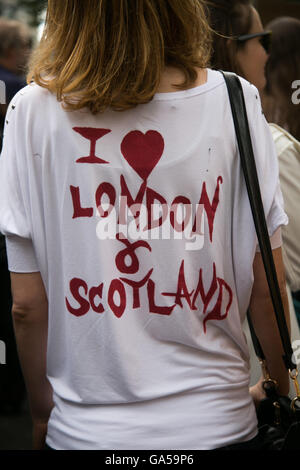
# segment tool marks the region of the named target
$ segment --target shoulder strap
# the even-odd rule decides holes
[[[268,232],[260,190],[248,121],[246,108],[242,86],[238,76],[232,73],[221,71],[224,77],[227,87],[230,101],[242,166],[248,193],[255,226],[265,270],[277,322],[285,355],[283,357],[286,368],[292,372],[296,367],[292,360],[293,353],[288,329],[285,318],[283,305],[281,296]],[[250,329],[255,349],[260,358],[264,360],[262,349],[256,336],[252,325],[250,325]]]

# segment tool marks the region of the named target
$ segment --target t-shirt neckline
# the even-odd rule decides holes
[[[215,71],[207,67],[207,79],[206,83],[197,86],[186,90],[181,90],[173,92],[160,93],[156,93],[153,98],[153,100],[158,101],[162,101],[178,99],[189,97],[200,94],[206,92],[222,82],[222,75],[216,71]]]

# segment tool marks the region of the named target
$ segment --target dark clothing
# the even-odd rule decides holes
[[[17,92],[26,85],[26,83],[24,79],[18,76],[12,72],[0,65],[0,80],[1,80],[5,83],[6,89],[6,104],[8,104]]]
[[[52,448],[46,444],[45,445],[45,446],[43,450],[50,451],[56,450]]]
[[[8,105],[17,92],[27,84],[24,79],[11,72],[2,66],[0,64],[0,80],[5,83],[6,97],[6,105]],[[0,114],[0,130],[1,136],[0,151],[2,144],[2,134],[5,120],[5,116]]]
[[[300,290],[296,292],[292,292],[292,297],[294,306],[297,319],[300,328]]]
[[[10,278],[7,263],[5,240],[4,236],[0,232],[0,263],[1,285],[0,312],[0,340],[4,341],[6,348],[6,365],[2,365],[0,369],[0,414],[20,411],[23,402],[25,397],[25,386],[19,362],[15,340],[11,312],[12,304]],[[27,84],[24,80],[0,65],[0,80],[5,83],[6,101],[4,104],[8,105],[16,93]],[[5,120],[5,115],[0,113],[0,152],[2,147],[2,139]]]
[[[11,312],[12,304],[10,278],[7,263],[7,259],[5,249],[2,249],[0,255],[1,296],[0,299],[0,340],[4,341],[6,348],[6,364],[0,366],[0,420],[1,414],[16,413],[20,411],[26,395],[24,382],[20,366],[16,345]]]

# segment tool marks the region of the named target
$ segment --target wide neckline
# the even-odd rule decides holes
[[[186,90],[179,90],[174,92],[156,93],[153,98],[153,100],[160,101],[180,99],[197,95],[205,92],[224,82],[222,75],[220,72],[207,68],[207,79],[206,83],[197,86]]]

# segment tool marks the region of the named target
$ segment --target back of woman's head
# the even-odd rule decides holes
[[[276,91],[276,87],[283,92],[290,92],[292,80],[293,81],[300,78],[300,20],[288,17],[282,17],[276,19],[267,25],[267,29],[272,30],[272,46],[266,69],[267,78],[268,80],[267,91]]]
[[[87,106],[93,113],[104,111],[108,107],[118,110],[124,110],[150,101],[157,90],[165,65],[174,66],[182,70],[186,81],[178,88],[187,88],[197,79],[196,68],[207,67],[210,57],[210,32],[202,0],[48,0],[48,9],[43,38],[33,56],[28,77],[57,95],[58,101],[63,101],[67,109],[79,109]]]
[[[265,91],[269,104],[265,109],[268,120],[287,128],[296,137],[300,140],[300,112],[299,105],[293,104],[292,97],[293,90],[292,85],[294,81],[299,80],[300,76],[300,20],[288,17],[280,17],[268,24],[266,28],[272,31],[272,45],[271,52],[266,67],[267,86]]]
[[[221,69],[234,72],[242,76],[242,72],[238,63],[237,58],[238,47],[244,47],[244,43],[240,43],[236,41],[232,41],[228,43],[227,39],[244,35],[249,33],[252,23],[252,13],[251,0],[212,0],[206,2],[208,7],[210,25],[214,31],[213,40],[213,47],[211,63],[213,68],[217,69]]]

